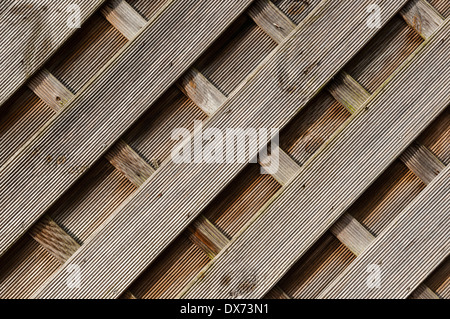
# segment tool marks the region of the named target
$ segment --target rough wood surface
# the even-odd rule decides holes
[[[227,99],[225,95],[221,92],[207,79],[195,68],[191,68],[182,78],[177,84],[178,86],[183,92],[188,97],[209,116],[213,115],[218,109]]]
[[[400,12],[400,13],[407,23],[417,32],[425,39],[426,39],[434,33],[444,21],[444,18],[438,13],[436,9],[429,4],[427,0],[411,0]]]
[[[30,2],[26,0],[14,1],[12,6],[2,12],[2,21],[0,25],[0,32],[2,36],[0,42],[1,51],[0,70],[0,78],[4,80],[0,88],[0,106],[41,67],[44,63],[77,29],[69,27],[67,22],[71,16],[66,12],[71,4],[75,4],[80,7],[81,19],[82,23],[88,19],[106,0],[71,0]]]
[[[429,184],[445,167],[445,165],[427,148],[423,145],[417,143],[413,143],[400,157],[400,158],[405,164],[409,168],[413,171],[415,175],[419,177],[425,184]]]
[[[58,112],[73,99],[74,96],[72,92],[68,89],[46,69],[44,69],[39,72],[32,78],[28,84],[29,88],[40,98],[48,105],[57,113]]]
[[[50,216],[44,215],[30,230],[30,235],[50,253],[62,263],[66,261],[79,249],[80,245],[59,226],[54,221]]]
[[[321,298],[364,298],[368,299],[377,298],[407,298],[450,253],[450,208],[448,204],[450,199],[450,165],[430,184],[374,242],[374,243],[321,294]],[[374,289],[367,285],[367,268],[371,265],[378,265],[381,271],[382,281],[379,288]]]
[[[250,17],[254,20],[256,24],[268,34],[275,42],[280,43],[294,30],[296,26],[279,8],[275,6],[273,2],[269,0],[258,0],[249,8],[248,13]]]
[[[120,136],[169,87],[177,80],[205,50],[250,4],[252,0],[240,0],[231,5],[223,2],[183,0],[170,3],[154,21],[150,21],[147,27],[122,53],[114,62],[109,64],[99,76],[67,107],[58,116],[54,118],[7,164],[1,170],[1,196],[6,204],[1,207],[0,234],[3,239],[0,245],[0,255],[4,253],[61,194],[71,186]],[[45,161],[48,156],[64,156],[67,160],[61,164]],[[133,83],[140,84],[135,86],[129,86]],[[86,128],[80,131],[80,127]]]
[[[355,113],[370,97],[370,93],[365,90],[361,85],[346,72],[341,72],[334,80],[329,87],[329,91],[337,101],[338,101],[349,110],[350,113]]]
[[[300,170],[300,166],[285,152],[281,149],[279,149],[279,161],[277,170],[274,172],[265,172],[270,174],[282,185],[286,185]],[[272,163],[265,163],[265,158],[261,158],[260,163],[263,168],[268,164],[270,165]]]
[[[91,278],[95,278],[76,291],[68,291],[63,285],[65,274],[63,268],[48,281],[36,295],[38,297],[66,297],[71,296],[86,297],[101,296],[109,298],[117,297],[112,288],[119,293],[179,234],[220,191],[246,165],[238,164],[205,165],[207,164],[181,165],[169,162],[159,170],[123,208],[117,211],[107,224],[78,251],[71,261],[75,263],[85,259],[84,270]],[[283,127],[349,60],[365,44],[372,38],[376,30],[368,29],[357,21],[366,17],[364,9],[370,1],[362,1],[355,4],[344,4],[340,1],[324,1],[294,33],[292,38],[272,54],[266,66],[258,69],[240,91],[231,98],[207,124],[211,127]],[[405,2],[378,1],[385,13],[382,23],[385,24],[402,6]],[[331,48],[318,57],[316,49],[323,42],[316,40],[319,36]],[[125,219],[137,206],[139,201],[139,217],[131,222]],[[125,233],[140,233],[139,239]],[[184,204],[187,198],[192,202],[188,208]],[[126,253],[128,258],[119,258],[120,253]],[[279,105],[276,109],[272,108],[274,100]],[[260,112],[266,112],[267,116],[261,119]],[[100,262],[108,268],[97,267]],[[298,85],[298,83],[308,83],[308,85]],[[132,249],[122,249],[123,245]],[[134,253],[139,251],[139,257]]]
[[[146,25],[147,21],[134,9],[128,4],[126,0],[110,0],[101,10],[102,13],[109,22],[117,29],[129,40],[133,39],[142,28]]]
[[[445,40],[449,35],[449,21],[421,50],[416,52],[379,92],[366,103],[364,108],[358,113],[346,128],[337,135],[336,139],[315,158],[307,164],[295,180],[291,182],[282,194],[255,217],[254,222],[237,237],[226,252],[220,254],[200,276],[202,281],[194,281],[188,288],[183,297],[207,298],[229,297],[230,291],[240,292],[240,297],[251,298],[263,296],[267,291],[311,246],[345,211],[367,188],[442,111],[449,103],[449,85],[448,70],[450,65],[442,62],[442,57],[450,55],[450,49]],[[257,283],[251,291],[240,291],[239,286],[246,280],[242,269],[251,272]],[[234,279],[226,286],[220,286],[220,278],[226,275]]]
[[[125,177],[132,182],[135,186],[140,187],[155,171],[148,163],[127,144],[123,140],[119,140],[106,154],[105,157],[114,167],[124,174]]]

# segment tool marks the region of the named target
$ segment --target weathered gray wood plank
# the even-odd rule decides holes
[[[11,160],[0,171],[1,196],[3,200],[0,209],[0,254],[4,253],[62,193],[70,187],[119,137],[170,86],[177,80],[205,50],[248,6],[252,0],[239,0],[231,4],[207,0],[198,1],[184,0],[170,2],[156,18],[150,21],[147,27],[121,54],[115,61],[111,63],[58,116],[54,118]],[[48,155],[65,156],[66,162],[59,164],[53,162],[49,163],[44,160]]]
[[[379,298],[407,298],[450,253],[450,208],[448,204],[450,200],[450,165],[430,184],[374,242],[362,255],[358,258],[321,294],[321,298],[362,298],[366,299]],[[381,273],[380,287],[372,288],[367,284],[367,268],[371,265],[379,265]]]
[[[81,23],[88,19],[106,0],[86,0],[36,1],[19,0],[14,2],[12,6],[4,10],[1,15],[0,32],[1,36],[0,41],[1,52],[0,67],[0,77],[2,81],[0,88],[0,106],[40,68],[49,57],[58,50],[61,46],[77,29],[69,27],[68,21],[72,21],[73,13],[69,10],[71,5],[78,5],[80,9],[80,18]]]
[[[398,70],[387,85],[381,88],[353,118],[349,125],[339,133],[333,142],[326,146],[318,156],[306,164],[297,178],[288,185],[280,196],[272,202],[255,217],[253,223],[236,238],[224,253],[219,254],[199,276],[201,280],[193,281],[183,296],[189,298],[228,298],[230,293],[246,298],[255,298],[263,296],[284,274],[345,211],[420,133],[450,102],[449,90],[450,86],[449,75],[450,63],[441,58],[450,54],[450,47],[444,40],[450,35],[449,20],[441,30]],[[252,291],[243,291],[238,288],[245,282],[249,272],[256,282]],[[224,275],[234,279],[226,286],[220,285],[220,280]]]
[[[78,251],[66,265],[47,282],[35,296],[40,297],[80,297],[84,298],[98,296],[109,298],[117,297],[159,254],[206,206],[245,166],[245,164],[178,164],[168,162],[142,186],[138,193],[112,215],[108,223]],[[282,127],[317,94],[320,89],[371,39],[377,30],[371,29],[358,22],[366,18],[365,8],[371,1],[362,1],[351,4],[333,0],[322,2],[310,16],[291,34],[292,38],[288,40],[272,54],[265,65],[257,69],[246,84],[231,98],[205,126],[223,128],[254,127]],[[82,268],[86,276],[92,278],[76,291],[69,291],[64,284],[66,275],[64,267],[84,261]],[[382,16],[384,25],[401,7],[406,1],[377,1],[386,13]],[[326,42],[328,50],[320,51],[321,44]],[[126,217],[131,215],[136,216],[132,221]]]

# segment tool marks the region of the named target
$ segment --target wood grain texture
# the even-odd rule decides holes
[[[126,0],[110,0],[106,5],[102,7],[101,12],[110,23],[117,29],[129,40],[133,39],[142,28],[146,25],[147,21],[133,8],[128,4]]]
[[[70,236],[48,215],[44,215],[30,230],[30,235],[50,253],[62,263],[66,261],[82,246],[78,243]]]
[[[254,222],[237,237],[225,252],[219,254],[199,276],[202,280],[193,281],[187,288],[183,296],[189,298],[228,298],[231,292],[240,292],[239,297],[252,298],[263,296],[273,285],[350,206],[370,185],[445,108],[450,103],[448,71],[450,63],[444,63],[441,57],[450,55],[450,46],[445,44],[450,32],[448,20],[437,34],[420,50],[416,52],[379,92],[368,101],[365,106],[337,136],[334,141],[305,166],[296,179],[289,184],[282,193],[254,218]],[[256,280],[256,284],[251,291],[240,291],[239,287],[244,281],[249,271]],[[234,279],[226,286],[220,285],[220,279],[224,276],[229,276]]]
[[[191,68],[182,78],[177,84],[183,93],[188,97],[200,108],[209,116],[213,115],[224,102],[226,101],[227,97],[221,92],[204,76],[195,68]]]
[[[268,34],[275,42],[280,43],[294,30],[296,26],[279,8],[274,5],[272,1],[268,0],[258,0],[249,8],[248,13],[250,17],[254,20],[256,24]]]
[[[332,96],[344,106],[345,106],[350,113],[355,113],[370,97],[370,93],[365,90],[360,84],[347,73],[343,71],[338,75],[330,85],[328,89]]]
[[[400,157],[400,158],[405,164],[409,168],[413,171],[415,175],[419,177],[425,184],[429,184],[445,167],[445,165],[427,148],[423,145],[417,143],[413,143]]]
[[[201,215],[198,219],[191,224],[188,229],[190,233],[190,237],[193,242],[198,246],[212,259],[229,243],[229,239],[215,226],[211,223],[208,219]]]
[[[66,0],[54,2],[44,1],[30,3],[26,0],[19,0],[2,13],[2,22],[0,26],[0,34],[2,34],[0,45],[2,58],[0,62],[0,78],[5,79],[0,88],[0,106],[39,69],[50,56],[58,50],[61,46],[77,29],[69,28],[67,22],[71,17],[68,7],[73,4],[78,5],[80,9],[82,24],[106,1],[102,0]]]
[[[321,298],[363,298],[367,299],[378,298],[407,298],[450,253],[450,208],[448,204],[450,197],[450,165],[430,184],[374,242],[354,263],[321,294]],[[381,268],[382,280],[380,287],[372,290],[367,284],[367,269],[369,265],[377,265]]]
[[[278,167],[275,172],[271,172],[271,175],[283,186],[287,184],[300,170],[300,166],[285,152],[281,149],[279,149],[279,160]],[[266,166],[265,162],[266,160],[263,156],[260,160],[260,163],[263,168]],[[271,165],[270,160],[267,164]],[[268,173],[270,172],[265,172]]]
[[[240,0],[231,5],[208,0],[199,1],[185,0],[171,2],[154,21],[150,21],[146,29],[122,53],[114,62],[109,64],[95,80],[91,82],[75,100],[56,117],[51,120],[17,155],[10,163],[1,169],[1,197],[9,204],[1,207],[0,230],[2,241],[0,247],[0,255],[29,228],[35,220],[97,160],[120,136],[169,87],[177,80],[205,50],[247,7],[251,0]],[[44,158],[50,156],[63,156],[67,159],[63,165],[48,165]],[[34,155],[36,149],[40,149],[40,155]],[[185,34],[196,34],[192,38]],[[137,84],[130,89],[131,82]],[[80,131],[80,126],[86,129]]]
[[[30,81],[28,85],[31,90],[57,113],[58,112],[73,99],[74,96],[72,92],[68,89],[46,69],[43,69],[36,74]]]
[[[444,18],[438,12],[434,7],[430,5],[428,1],[424,0],[411,0],[400,12],[400,13],[407,23],[418,33],[425,39],[431,36],[439,27],[444,22]]]
[[[105,158],[129,180],[136,186],[139,187],[156,171],[148,163],[127,144],[122,140],[120,140],[106,153]]]
[[[109,298],[118,297],[112,291],[122,292],[159,254],[206,206],[243,168],[246,164],[177,164],[169,162],[160,169],[122,209],[118,210],[108,223],[78,251],[71,261],[75,263],[85,259],[84,272],[91,278],[95,278],[76,291],[68,291],[63,285],[65,274],[64,267],[53,276],[35,296],[40,297],[80,297],[84,298],[98,296]],[[349,60],[365,44],[372,38],[376,31],[358,22],[366,17],[364,10],[370,1],[362,1],[355,4],[344,4],[340,1],[325,1],[291,34],[292,38],[279,47],[266,61],[266,65],[257,69],[247,84],[226,103],[205,127],[231,128],[242,127],[283,127]],[[383,25],[397,12],[405,2],[377,1],[384,10]],[[323,41],[330,48],[319,57],[316,52]],[[133,214],[134,209],[139,209],[138,217],[131,222],[124,217]],[[127,254],[126,259],[118,256],[123,253]],[[139,238],[127,234],[140,234]],[[273,108],[274,100],[279,108]],[[265,112],[266,116],[260,117],[261,112]],[[322,37],[322,41],[317,41],[317,37]],[[191,204],[185,205],[187,198]],[[106,266],[99,267],[99,262]]]
[[[330,232],[344,244],[351,251],[357,256],[361,254],[372,242],[375,238],[363,225],[352,216],[346,213],[344,213],[342,217],[330,228]]]

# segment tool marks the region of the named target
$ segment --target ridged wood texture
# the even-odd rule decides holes
[[[450,221],[447,217],[450,212],[449,202],[450,198],[450,165],[421,193],[389,227],[386,231],[377,238],[372,245],[323,292],[320,297],[327,298],[407,298],[450,253]],[[379,288],[373,289],[367,283],[367,270],[370,265],[377,265],[381,268],[382,282]]]
[[[232,5],[210,1],[194,1],[186,0],[173,2],[133,41],[115,62],[110,64],[97,79],[93,82],[66,108],[45,127],[42,133],[34,138],[1,173],[1,191],[8,193],[0,195],[9,204],[1,207],[0,232],[3,239],[0,248],[0,255],[28,229],[35,220],[107,150],[119,137],[195,60],[251,2],[250,0],[237,1]],[[61,165],[43,161],[43,157],[57,154],[68,159]],[[130,89],[130,83],[141,83],[141,84]],[[20,198],[26,201],[27,205],[19,205]],[[34,173],[37,169],[44,178],[40,178]],[[63,141],[58,137],[62,135],[67,136]],[[40,150],[40,155],[35,154],[34,150]],[[80,132],[78,127],[87,128]],[[196,35],[190,38],[186,34]],[[78,134],[71,134],[74,129]]]
[[[176,237],[178,233],[190,223],[206,205],[244,166],[240,164],[228,165],[177,165],[173,163],[166,163],[140,190],[110,221],[102,230],[76,253],[72,261],[87,260],[84,266],[87,273],[95,279],[88,283],[76,292],[66,290],[63,285],[65,273],[62,269],[35,295],[39,297],[92,297],[97,295],[113,297],[109,292],[113,289],[120,292]],[[364,1],[355,6],[344,5],[339,1],[324,1],[308,19],[300,25],[292,38],[272,54],[265,67],[259,68],[252,76],[250,81],[223,106],[218,113],[207,125],[219,127],[269,127],[273,126],[282,127],[312,98],[323,85],[329,81],[362,46],[370,40],[376,31],[368,29],[360,23],[365,17],[364,9],[369,2]],[[398,11],[405,2],[395,2],[378,1],[388,14],[383,16],[383,24]],[[323,40],[331,49],[319,57],[314,53],[322,41],[317,41],[317,30],[322,30],[326,24],[328,30],[322,34]],[[138,202],[140,214],[145,211],[145,218],[137,218],[124,229],[125,217],[132,213],[137,207]],[[108,266],[108,271],[99,272],[99,260]],[[181,204],[189,197],[192,204],[189,208]],[[274,100],[280,106],[275,110],[266,108],[273,105]],[[136,232],[141,234],[140,238],[127,235]],[[263,110],[268,114],[262,119],[259,113]],[[309,83],[309,86],[301,87],[295,83]],[[117,257],[122,252],[127,253],[127,258]],[[105,254],[110,248],[118,253]],[[121,245],[133,248],[125,252]],[[306,49],[301,51],[297,49],[300,44]],[[344,53],[337,48],[349,48]],[[115,262],[108,260],[113,254]],[[101,238],[108,238],[108,242],[104,242]],[[330,27],[330,21],[336,24]],[[99,252],[103,257],[99,258]]]
[[[0,106],[4,103],[26,80],[38,70],[43,64],[77,29],[69,27],[68,22],[70,15],[68,14],[70,5],[78,5],[80,9],[80,19],[82,23],[98,9],[106,1],[102,0],[71,0],[30,2],[26,0],[20,0],[15,2],[2,13],[2,23],[0,27],[1,40],[0,45],[1,49],[0,76],[4,81],[0,87]]]
[[[190,298],[209,298],[228,297],[231,291],[240,292],[239,296],[250,298],[262,296],[293,264],[337,219],[373,181],[420,133],[449,104],[447,69],[450,65],[442,62],[442,56],[448,56],[450,52],[449,46],[445,45],[449,32],[448,20],[440,31],[420,50],[413,55],[406,63],[377,94],[366,103],[363,109],[346,128],[341,131],[334,141],[303,169],[301,173],[270,206],[255,217],[255,222],[232,243],[229,250],[214,260],[209,268],[200,274],[202,280],[194,282],[183,296]],[[242,269],[251,272],[257,283],[251,291],[240,291],[239,287],[245,279]],[[226,275],[235,279],[226,287],[220,285],[220,278]]]

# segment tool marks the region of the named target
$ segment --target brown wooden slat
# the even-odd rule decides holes
[[[74,96],[72,92],[68,89],[55,77],[46,69],[43,69],[31,79],[28,85],[31,90],[48,105],[56,112],[58,112],[73,99]]]
[[[418,33],[425,39],[426,39],[434,33],[444,21],[444,19],[439,12],[425,0],[411,0],[400,12],[400,13],[407,23]]]
[[[400,157],[400,158],[411,171],[413,171],[425,184],[429,184],[445,167],[445,165],[427,148],[423,145],[417,143],[413,143]]]
[[[142,28],[146,25],[146,21],[135,9],[130,6],[126,0],[110,0],[106,5],[102,7],[101,12],[110,23],[117,29],[129,40],[133,39]]]
[[[125,175],[125,177],[138,187],[140,187],[155,171],[150,164],[149,164],[126,143],[122,140],[120,140],[106,153],[105,157],[113,166]]]
[[[268,34],[275,42],[280,43],[294,30],[296,25],[277,7],[269,0],[258,0],[249,8],[248,13],[250,17],[254,20],[256,24]]]
[[[57,224],[53,220],[50,216],[44,215],[30,230],[30,235],[50,253],[55,257],[62,263],[63,263],[73,255],[80,246],[74,239],[70,236]]]
[[[188,97],[209,116],[213,115],[218,109],[227,99],[225,95],[221,92],[207,79],[195,68],[191,68],[182,78],[177,84],[184,94]]]

